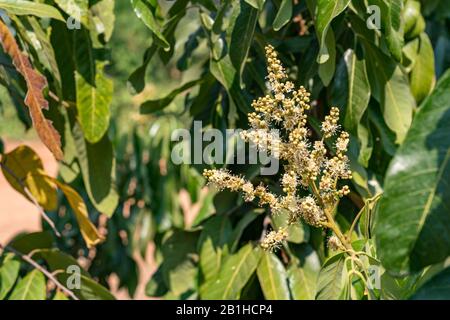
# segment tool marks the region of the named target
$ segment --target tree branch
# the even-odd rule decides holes
[[[79,300],[79,299],[74,293],[59,282],[50,272],[33,260],[28,256],[21,253],[13,248],[12,248],[8,246],[4,246],[0,244],[0,249],[5,250],[3,251],[8,251],[18,256],[23,260],[33,266],[33,267],[41,272],[51,281],[61,290],[74,300]]]

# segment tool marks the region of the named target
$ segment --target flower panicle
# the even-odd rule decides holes
[[[270,251],[274,251],[280,247],[283,242],[287,239],[288,235],[287,228],[279,228],[281,229],[271,231],[265,235],[265,236],[261,242],[261,247],[265,250]]]
[[[296,90],[293,83],[287,80],[287,73],[273,47],[269,45],[266,48],[268,83],[271,93],[253,101],[252,106],[255,111],[248,114],[250,129],[240,133],[242,139],[255,145],[258,150],[267,151],[273,156],[285,162],[284,173],[281,177],[280,184],[283,194],[278,196],[270,192],[263,185],[255,186],[241,177],[233,175],[228,170],[205,170],[204,175],[210,183],[220,190],[226,189],[242,193],[245,201],[249,202],[258,199],[258,206],[268,206],[273,214],[287,213],[287,225],[291,225],[301,219],[308,224],[317,227],[329,227],[329,222],[325,212],[332,210],[340,198],[351,192],[347,185],[339,186],[339,180],[352,179],[352,173],[349,167],[349,160],[346,154],[350,139],[349,133],[341,130],[339,123],[339,109],[333,106],[320,125],[321,140],[311,142],[312,133],[308,126],[308,112],[311,108],[309,92],[302,86]],[[268,233],[260,245],[265,249],[272,250],[278,248],[288,235],[287,227]],[[339,238],[335,237],[328,240],[330,247],[340,248]],[[309,190],[310,195],[299,197],[299,189]]]

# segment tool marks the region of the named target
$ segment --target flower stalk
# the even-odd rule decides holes
[[[241,132],[241,138],[255,146],[259,151],[265,151],[282,162],[284,171],[280,183],[284,194],[278,195],[271,193],[267,186],[261,184],[256,186],[242,177],[234,175],[227,170],[205,170],[204,175],[210,183],[220,190],[226,189],[242,193],[244,200],[248,202],[258,200],[258,206],[268,206],[272,215],[288,212],[287,226],[302,220],[313,227],[328,228],[334,233],[328,240],[328,246],[332,249],[353,252],[349,237],[344,235],[334,218],[340,198],[347,195],[350,191],[347,185],[339,186],[341,180],[351,179],[352,175],[349,169],[349,161],[346,155],[349,139],[349,133],[340,130],[339,122],[339,109],[333,106],[321,125],[322,138],[317,141],[311,141],[312,133],[308,126],[308,112],[311,108],[310,101],[310,93],[302,86],[296,90],[292,81],[287,80],[287,74],[273,47],[269,45],[266,49],[268,83],[271,93],[253,101],[252,106],[255,111],[248,114],[249,130]],[[284,227],[277,230],[271,230],[261,242],[261,246],[267,250],[276,250],[288,236],[288,229]],[[327,149],[325,142],[334,147]],[[277,135],[272,134],[273,130],[277,130]],[[309,195],[303,195],[309,191]]]

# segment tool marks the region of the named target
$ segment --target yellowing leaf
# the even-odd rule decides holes
[[[81,196],[71,187],[46,174],[44,170],[42,162],[38,155],[28,146],[22,145],[13,150],[2,157],[1,166],[3,174],[12,187],[22,194],[31,201],[29,194],[45,209],[50,211],[57,209],[57,186],[65,194],[78,222],[81,233],[89,248],[94,246],[104,240],[96,228],[89,219],[87,208]],[[28,195],[24,188],[28,190]]]
[[[79,194],[75,190],[69,186],[53,178],[49,177],[60,189],[65,195],[74,213],[76,218],[79,225],[80,231],[86,243],[88,248],[90,248],[102,242],[104,238],[89,219],[87,208],[83,200]]]
[[[21,145],[2,157],[2,171],[6,179],[13,188],[19,192],[29,200],[32,201],[26,193],[24,188],[26,187],[40,205],[46,210],[52,211],[56,209],[57,205],[57,194],[55,186],[53,184],[44,173],[44,170],[42,162],[38,155],[29,147],[24,145]]]
[[[60,136],[50,121],[45,118],[42,109],[48,109],[48,104],[43,95],[43,89],[47,86],[47,82],[46,78],[33,68],[28,58],[20,49],[14,37],[7,26],[0,19],[0,41],[4,50],[12,59],[14,65],[18,71],[23,77],[26,83],[28,90],[24,103],[28,106],[33,124],[41,140],[53,154],[57,160],[62,160],[63,154],[61,147],[61,141]]]
[[[31,172],[26,175],[25,183],[29,191],[43,208],[45,210],[51,211],[56,210],[58,201],[56,188],[52,185],[51,181],[44,171],[39,169],[35,172]]]

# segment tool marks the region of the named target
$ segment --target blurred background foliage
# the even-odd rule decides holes
[[[134,295],[140,276],[134,254],[146,255],[148,245],[155,244],[154,256],[159,267],[146,287],[147,296],[180,299],[198,298],[207,299],[287,299],[342,298],[367,299],[369,295],[358,279],[350,278],[350,282],[333,289],[332,271],[342,274],[344,267],[340,257],[324,245],[330,233],[301,224],[291,228],[289,241],[276,254],[263,254],[256,245],[262,234],[280,224],[269,212],[228,192],[217,193],[205,187],[201,172],[207,165],[174,165],[169,158],[175,143],[170,139],[176,128],[191,129],[194,120],[201,120],[204,128],[246,128],[252,100],[267,93],[264,46],[272,43],[296,86],[304,85],[312,94],[311,130],[317,136],[317,124],[334,104],[342,109],[342,127],[351,133],[350,161],[354,172],[350,196],[340,202],[337,220],[344,231],[349,229],[351,222],[361,209],[364,217],[356,232],[364,238],[364,243],[356,244],[375,257],[375,248],[387,262],[381,290],[375,290],[375,298],[408,298],[430,278],[447,266],[443,259],[421,264],[405,273],[398,266],[400,260],[373,241],[373,221],[378,219],[388,228],[391,222],[374,216],[377,208],[375,196],[383,191],[388,167],[407,134],[420,105],[432,91],[436,82],[450,66],[450,6],[447,0],[417,1],[387,0],[347,1],[258,0],[92,1],[87,4],[95,17],[95,6],[103,2],[114,15],[114,30],[108,42],[105,32],[90,29],[94,50],[106,64],[105,73],[114,83],[108,131],[87,142],[86,125],[71,107],[62,113],[60,103],[52,102],[48,114],[62,136],[65,158],[60,167],[59,178],[74,187],[84,198],[92,220],[106,236],[105,242],[92,249],[87,248],[67,200],[60,194],[58,209],[48,214],[63,235],[60,239],[52,235],[49,225],[43,221],[44,233],[21,236],[39,238],[40,249],[71,256],[81,262],[93,279],[107,288],[110,274],[117,274],[121,286]],[[0,137],[8,139],[35,138],[25,106],[10,99],[11,91],[1,88]],[[72,33],[61,22],[41,16],[40,23],[52,40],[61,74],[65,74],[67,54],[57,40]],[[40,55],[29,49],[35,66],[47,76],[50,88],[69,103],[80,103],[70,81],[63,80],[60,88]],[[250,179],[255,184],[261,181],[277,194],[280,175],[257,177],[258,165],[229,165],[229,169]],[[381,30],[367,28],[371,4],[381,8]],[[111,183],[107,204],[97,202],[96,193],[107,179]],[[51,5],[67,16],[63,1],[34,1]],[[5,9],[15,25],[29,18]],[[275,289],[267,281],[267,270],[274,270]],[[42,262],[52,269],[51,261],[43,251]],[[15,243],[10,244],[25,254],[28,249]],[[95,298],[110,297],[99,288]],[[21,275],[29,274],[30,269],[22,266]],[[80,152],[80,140],[85,142],[85,152]],[[72,146],[67,135],[72,135],[75,142]],[[3,264],[11,258],[4,255]],[[90,297],[77,292],[82,299]]]

